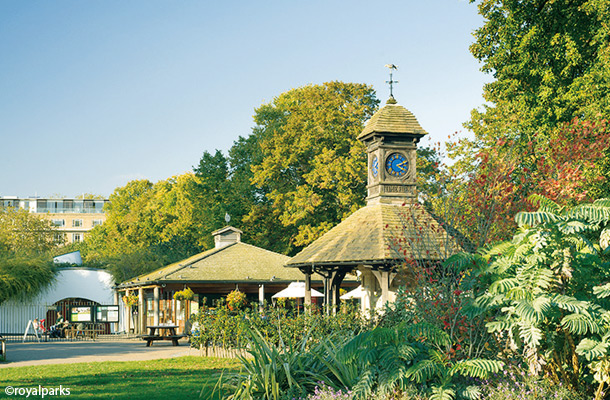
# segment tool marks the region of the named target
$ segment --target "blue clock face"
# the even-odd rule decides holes
[[[371,171],[373,176],[376,177],[377,177],[379,170],[379,164],[377,156],[374,156],[371,163]]]
[[[408,161],[404,155],[400,153],[391,153],[386,160],[386,169],[388,173],[392,176],[397,177],[401,177],[405,175],[408,171],[409,165]]]

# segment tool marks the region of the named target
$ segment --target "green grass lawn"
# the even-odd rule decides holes
[[[203,388],[204,398],[209,398],[224,369],[233,372],[239,369],[237,360],[200,357],[191,356],[178,358],[144,361],[124,362],[105,362],[46,365],[26,367],[4,368],[0,369],[0,398],[25,398],[25,396],[7,396],[4,389],[9,386],[28,388],[36,388],[40,385],[47,388],[70,388],[70,396],[44,396],[50,399],[64,398],[75,399],[162,399],[166,400],[177,399],[198,399]],[[30,396],[31,398],[42,398],[39,396]]]

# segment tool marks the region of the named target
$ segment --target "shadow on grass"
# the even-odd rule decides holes
[[[47,388],[59,387],[70,388],[70,399],[90,399],[94,398],[119,399],[200,399],[199,394],[203,394],[203,399],[220,399],[219,393],[211,397],[220,376],[224,373],[237,371],[239,363],[235,360],[196,357],[192,356],[170,359],[130,362],[110,362],[52,365],[13,368],[0,371],[2,386],[36,388],[40,385]],[[0,387],[2,393],[5,388]]]

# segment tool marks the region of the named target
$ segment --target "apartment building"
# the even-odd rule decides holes
[[[104,223],[106,216],[103,209],[108,200],[63,198],[21,198],[14,196],[2,196],[0,199],[0,207],[15,207],[25,209],[31,213],[39,215],[40,217],[51,221],[54,226],[59,230],[58,235],[62,235],[67,243],[79,242],[83,240],[87,232],[95,227]]]

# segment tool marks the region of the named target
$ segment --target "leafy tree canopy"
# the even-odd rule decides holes
[[[48,252],[61,243],[55,235],[57,231],[53,227],[50,221],[29,213],[28,211],[20,208],[6,207],[8,208],[0,208],[0,254],[7,257],[41,255]]]
[[[483,111],[473,111],[472,119],[468,125],[477,135],[477,139],[494,141],[499,137],[520,138],[527,141],[536,132],[546,132],[577,117],[581,119],[596,119],[601,115],[608,115],[610,107],[610,28],[607,23],[610,18],[610,0],[561,0],[557,1],[535,0],[508,1],[502,0],[483,0],[478,3],[479,12],[486,20],[484,25],[475,32],[476,41],[471,46],[471,52],[482,64],[482,70],[493,75],[496,80],[484,86],[484,98],[492,104],[485,107]]]
[[[251,166],[253,185],[262,189],[269,203],[261,202],[283,226],[293,231],[290,245],[300,247],[310,243],[364,203],[366,180],[364,147],[356,138],[364,126],[364,122],[370,118],[377,109],[378,101],[372,88],[363,84],[332,82],[319,85],[311,85],[291,90],[280,95],[271,102],[256,109],[254,118],[256,125],[252,132],[261,150],[260,162]],[[261,218],[261,211],[255,207],[245,220],[256,224]]]
[[[165,264],[185,258],[205,248],[206,242],[199,229],[204,218],[199,208],[197,190],[199,183],[197,178],[192,172],[155,183],[145,180],[136,180],[116,189],[109,199],[110,203],[106,207],[107,219],[104,224],[93,229],[86,238],[82,249],[85,260],[89,265],[110,268],[118,282],[155,269]]]
[[[457,161],[448,170],[448,199],[436,199],[435,212],[442,214],[438,204],[454,204],[456,226],[469,235],[472,242],[480,245],[508,238],[515,226],[512,216],[518,211],[532,209],[526,200],[531,194],[541,194],[563,205],[575,204],[580,201],[610,196],[607,180],[610,176],[610,131],[606,120],[610,107],[610,31],[607,23],[610,11],[610,0],[551,1],[535,0],[474,0],[486,22],[476,32],[471,52],[482,64],[482,70],[492,75],[495,79],[484,87],[484,97],[488,102],[482,109],[473,111],[471,119],[465,126],[474,132],[474,138],[463,138],[448,145],[449,156]]]
[[[9,207],[0,209],[0,303],[10,299],[23,299],[35,295],[42,289],[53,282],[55,274],[51,260],[51,253],[61,242],[56,237],[56,231],[48,220],[43,219],[23,209]]]

